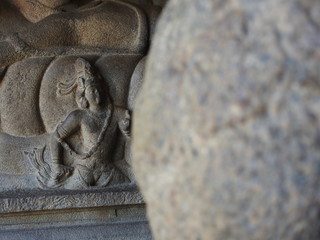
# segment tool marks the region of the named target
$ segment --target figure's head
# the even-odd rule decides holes
[[[75,63],[75,68],[77,81],[78,87],[82,88],[86,88],[85,87],[93,84],[97,84],[98,78],[97,74],[96,73],[93,68],[89,62],[82,58],[78,58]]]
[[[78,58],[76,61],[75,66],[77,78],[76,99],[77,103],[80,108],[88,108],[90,105],[95,104],[100,104],[100,95],[98,89],[99,89],[98,84],[98,78],[90,64],[90,63],[82,58]]]
[[[85,92],[85,98],[87,99],[89,106],[93,105],[96,106],[100,105],[101,102],[100,93],[97,86],[93,85],[90,85],[86,87]]]
[[[107,104],[112,103],[108,94],[107,87],[103,84],[103,80],[100,75],[96,72],[89,62],[82,58],[78,58],[75,63],[75,78],[69,81],[65,82],[59,82],[57,86],[57,95],[66,95],[75,92],[75,99],[77,104],[79,108],[88,108],[92,104]]]

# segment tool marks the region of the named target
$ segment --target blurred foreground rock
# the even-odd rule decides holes
[[[147,66],[145,84],[136,108],[134,127],[134,162],[137,178],[148,205],[148,213],[156,240],[202,239],[211,240],[255,240],[268,239],[291,240],[311,240],[320,239],[319,229],[320,171],[320,2],[316,0],[263,0],[259,1],[221,0],[172,0],[168,5],[159,23]]]

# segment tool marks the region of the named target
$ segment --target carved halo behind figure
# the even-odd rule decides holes
[[[61,119],[65,118],[71,111],[78,108],[73,93],[61,96],[62,95],[57,94],[57,86],[59,82],[66,83],[75,78],[75,71],[74,64],[78,56],[69,56],[67,57],[59,57],[53,60],[45,72],[41,84],[39,98],[39,110],[46,132],[53,132]],[[116,55],[113,54],[100,57],[90,56],[84,57],[85,59],[94,64],[92,64],[101,77],[102,85],[103,88],[107,89],[109,95],[115,105],[120,107],[127,108],[128,95],[131,77],[136,66],[142,57],[142,55]]]
[[[27,59],[21,62],[16,63],[14,67],[15,71],[11,71],[10,75],[4,77],[2,85],[0,89],[3,94],[0,103],[1,125],[5,126],[0,134],[0,154],[0,179],[7,183],[6,188],[17,189],[38,188],[33,179],[36,171],[35,162],[30,160],[38,158],[44,153],[48,159],[48,143],[48,133],[52,133],[55,129],[58,123],[66,117],[69,113],[78,108],[74,97],[74,93],[62,96],[57,95],[57,86],[59,82],[67,82],[74,77],[74,66],[75,61],[78,57],[73,56],[71,57],[59,57],[53,60],[49,58]],[[100,57],[90,56],[84,57],[95,65],[97,70],[102,76],[100,79],[105,87],[109,92],[114,104],[119,109],[126,108],[128,101],[128,94],[131,77],[135,67],[142,57],[141,55],[119,54],[111,54]],[[33,99],[28,100],[18,97],[14,98],[15,111],[1,111],[7,108],[14,103],[8,101],[4,101],[8,96],[21,96],[14,91],[21,91],[20,87],[15,88],[12,79],[15,74],[21,76],[21,71],[25,76],[23,83],[28,85],[28,81],[34,82],[38,90],[33,93]],[[115,135],[115,127],[119,125],[114,121],[113,129],[107,137],[113,139],[108,143],[110,146],[105,146],[107,150],[112,144],[115,148],[111,151],[117,156],[112,156],[112,161],[118,159],[120,164],[120,169],[125,163],[124,148],[128,147],[123,140]],[[40,71],[37,78],[33,79],[27,74],[34,75],[34,72],[30,71],[30,65],[35,67],[40,62],[46,69]],[[10,181],[6,174],[19,178],[20,183],[16,181]],[[17,114],[22,117],[24,113],[28,116],[32,116],[36,121],[21,117],[17,118]],[[131,171],[126,166],[119,170],[125,174]],[[28,104],[32,104],[34,113],[30,115],[29,111]],[[33,91],[36,89],[27,87],[24,89],[26,96],[29,90]],[[66,156],[66,164],[72,164],[72,160]],[[18,65],[27,65],[26,72]],[[117,110],[115,114],[122,115],[126,115],[121,111]],[[37,130],[40,125],[44,128],[41,131]],[[130,172],[130,179],[133,179]],[[15,121],[10,121],[10,119],[15,119]],[[114,141],[119,142],[114,145]],[[14,132],[10,132],[13,128]],[[26,133],[25,129],[29,129]],[[40,77],[42,72],[43,77]]]

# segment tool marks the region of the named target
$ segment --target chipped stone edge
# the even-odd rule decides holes
[[[0,213],[7,213],[20,212],[33,211],[54,210],[58,210],[74,208],[104,207],[109,206],[119,206],[132,205],[143,204],[145,203],[141,194],[138,190],[110,191],[106,191],[102,190],[98,192],[92,192],[88,191],[84,192],[79,191],[76,193],[70,193],[69,195],[67,191],[62,194],[58,194],[46,195],[46,191],[40,192],[33,196],[28,196],[28,193],[24,196],[10,197],[4,197],[0,196]]]

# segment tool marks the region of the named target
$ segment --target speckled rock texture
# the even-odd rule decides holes
[[[167,0],[153,0],[153,3],[156,5],[163,6],[169,1]]]
[[[168,3],[159,23],[147,65],[143,90],[137,102],[134,123],[134,169],[143,194],[148,204],[148,212],[155,240],[320,240],[319,226],[320,194],[320,0],[261,0],[257,1],[239,0],[173,0]]]

